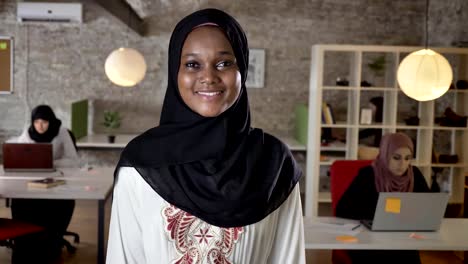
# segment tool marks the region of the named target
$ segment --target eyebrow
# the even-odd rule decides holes
[[[235,55],[232,52],[228,51],[222,51],[218,52],[218,55]],[[199,56],[199,53],[189,53],[182,55],[182,57],[186,57],[195,56],[193,57]]]

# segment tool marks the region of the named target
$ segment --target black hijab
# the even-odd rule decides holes
[[[259,129],[250,128],[250,112],[245,84],[248,68],[248,49],[247,40],[242,29],[235,19],[222,11],[215,9],[204,9],[191,14],[180,21],[175,28],[169,44],[169,69],[168,84],[161,115],[160,125],[145,132],[130,142],[123,151],[116,170],[124,166],[134,167],[145,180],[163,199],[181,209],[213,225],[221,227],[233,227],[249,225],[261,220],[281,205],[287,198],[301,176],[301,172],[287,147],[277,139]],[[242,86],[240,94],[233,106],[218,116],[209,118],[201,116],[190,109],[182,100],[179,93],[177,79],[182,48],[187,35],[196,27],[207,23],[214,23],[224,31],[234,51],[242,80]]]
[[[50,142],[58,135],[61,124],[61,120],[57,119],[52,109],[47,105],[40,105],[32,110],[31,117],[31,124],[28,131],[30,138],[36,142],[41,143]],[[34,120],[41,119],[46,120],[50,123],[47,131],[42,134],[38,133],[34,127]]]

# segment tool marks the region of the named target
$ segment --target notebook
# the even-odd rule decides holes
[[[361,222],[372,231],[437,231],[440,227],[449,198],[449,193],[416,193],[380,192],[373,220],[362,220]]]
[[[55,171],[53,164],[53,149],[51,143],[3,143],[3,168],[5,172],[46,172]]]

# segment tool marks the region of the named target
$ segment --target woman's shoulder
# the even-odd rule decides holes
[[[371,165],[369,165],[359,169],[359,170],[354,180],[354,182],[361,182],[359,183],[366,182],[370,182],[373,184],[375,176],[373,168]]]
[[[419,169],[418,167],[414,166],[412,166],[413,172],[413,176],[416,182],[417,181],[425,181],[425,179],[422,173]]]
[[[133,167],[127,166],[121,166],[123,167],[119,167],[119,168],[116,175],[119,177],[132,177],[139,176],[141,177],[137,170]]]
[[[264,132],[260,129],[255,128],[251,133],[263,133],[263,141],[264,145],[270,146],[273,148],[278,148],[284,150],[288,150],[289,152],[289,146],[277,137],[268,133]]]
[[[28,131],[29,127],[25,127],[22,131],[22,133],[17,137],[12,138],[7,141],[10,143],[34,143],[34,142],[29,135]]]

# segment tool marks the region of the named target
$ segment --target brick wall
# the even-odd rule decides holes
[[[0,95],[0,130],[7,134],[18,133],[29,120],[30,109],[38,104],[46,103],[52,106],[65,125],[69,126],[70,102],[85,98],[93,99],[94,111],[94,130],[99,132],[102,113],[104,109],[121,110],[123,118],[121,133],[137,133],[157,125],[167,82],[167,48],[171,32],[177,21],[187,14],[199,8],[214,7],[222,8],[237,18],[245,30],[252,48],[262,48],[266,50],[265,87],[261,89],[249,89],[253,125],[279,135],[292,134],[294,106],[298,103],[306,103],[308,99],[310,60],[310,48],[313,44],[324,43],[402,45],[423,45],[424,33],[424,1],[390,0],[381,1],[363,0],[337,0],[251,1],[247,0],[233,1],[175,1],[163,5],[148,20],[149,35],[142,37],[131,31],[120,21],[92,1],[84,1],[84,23],[79,25],[48,23],[20,24],[16,22],[16,1],[7,0],[0,3],[0,35],[9,35],[15,38],[14,94],[10,95]],[[462,0],[451,1],[431,0],[430,42],[439,46],[446,46],[466,35],[466,26],[468,5]],[[105,75],[103,66],[108,53],[128,42],[129,46],[137,49],[145,56],[148,66],[147,75],[143,82],[134,88],[122,88],[112,85]]]

